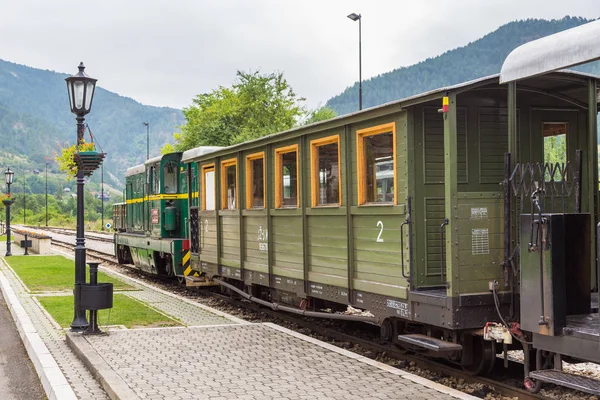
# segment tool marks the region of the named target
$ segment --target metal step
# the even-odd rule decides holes
[[[556,370],[541,370],[537,371],[533,371],[528,374],[530,378],[545,382],[567,387],[584,392],[596,395],[600,395],[600,381],[595,379],[579,375],[564,372]]]
[[[209,281],[205,278],[203,277],[187,276],[186,275],[185,280],[186,287],[201,287],[218,286],[219,284],[215,282],[211,281]]]
[[[438,353],[442,353],[462,350],[462,346],[459,344],[448,342],[443,340],[430,337],[425,335],[419,334],[410,334],[406,335],[398,335],[398,341],[413,346],[420,347],[424,349]]]

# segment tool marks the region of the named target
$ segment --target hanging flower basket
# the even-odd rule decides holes
[[[88,177],[92,175],[93,172],[99,168],[102,162],[105,157],[105,153],[101,153],[94,151],[86,151],[82,152],[75,153],[74,158],[78,166],[78,170],[83,172],[84,176]]]

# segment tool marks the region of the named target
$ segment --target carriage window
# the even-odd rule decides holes
[[[168,194],[172,194],[177,193],[178,166],[178,163],[174,161],[168,161],[163,168],[163,193]]]
[[[275,150],[275,166],[276,176],[275,189],[276,208],[287,207],[299,207],[298,196],[298,145],[293,145]]]
[[[216,198],[215,193],[215,168],[214,163],[210,165],[206,165],[202,167],[202,210],[215,210],[215,202]]]
[[[357,131],[358,184],[359,204],[396,204],[395,173],[395,122]]]
[[[237,209],[237,159],[232,159],[221,162],[221,190],[222,194],[221,201],[221,205],[222,209],[226,209],[233,210]]]
[[[547,169],[545,176],[545,181],[562,181],[561,171],[567,162],[567,146],[566,142],[567,130],[567,123],[559,122],[546,122],[543,124],[544,146],[544,162],[548,164],[552,170],[555,170],[552,175]],[[556,169],[556,164],[560,164],[560,169]]]
[[[265,208],[265,199],[264,195],[265,189],[264,182],[264,152],[248,155],[246,158],[246,209],[260,209]]]
[[[341,205],[341,189],[339,155],[339,135],[311,141],[311,162],[312,206]]]

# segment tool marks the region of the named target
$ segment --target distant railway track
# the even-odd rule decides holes
[[[214,292],[210,292],[210,296],[218,299],[235,307],[242,307],[248,311],[263,314],[272,319],[295,325],[300,328],[308,330],[313,334],[327,338],[334,344],[347,343],[352,348],[357,346],[364,352],[371,352],[371,358],[380,359],[382,356],[410,364],[439,375],[458,379],[470,384],[480,384],[485,388],[479,395],[484,396],[488,393],[503,396],[528,400],[541,399],[547,398],[538,394],[534,394],[507,383],[488,378],[470,375],[446,363],[407,352],[394,346],[379,343],[371,339],[367,339],[341,331],[340,327],[325,326],[322,321],[311,318],[301,317],[272,310],[256,304]],[[173,280],[166,281],[157,276],[145,274],[133,266],[118,264],[115,256],[104,252],[86,248],[87,255],[94,258],[108,263],[107,267],[115,267],[124,268],[151,278],[150,283],[168,291],[180,293],[181,291]],[[52,244],[70,250],[74,250],[75,244],[52,238]],[[195,292],[187,290],[186,296],[194,298],[198,296],[198,287]],[[60,230],[60,233],[74,236],[76,232],[68,230]],[[94,238],[92,234],[88,239],[105,242],[104,238]],[[362,329],[368,329],[365,325]],[[522,382],[522,378],[517,379]]]
[[[62,234],[74,236],[76,235],[76,230],[64,228],[48,227],[25,226],[23,227],[29,228],[59,233]],[[114,239],[96,235],[88,233],[86,233],[85,236],[86,239],[94,240],[103,242],[112,243]]]
[[[100,260],[105,261],[111,263],[117,264],[117,258],[113,255],[100,251],[88,248],[86,248],[86,254]],[[75,250],[75,245],[71,243],[52,238],[52,245],[64,248],[71,250]]]

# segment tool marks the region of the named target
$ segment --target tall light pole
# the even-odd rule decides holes
[[[361,14],[352,13],[347,16],[350,20],[357,21],[359,22],[359,110],[362,110],[362,73],[361,50]]]
[[[147,122],[143,122],[143,125],[145,125],[147,129],[147,161],[149,158],[149,123]]]
[[[46,228],[48,225],[48,164],[46,161],[45,166],[45,197],[46,215]]]
[[[74,297],[74,318],[71,324],[71,330],[77,332],[81,332],[85,330],[89,324],[86,318],[85,310],[81,310],[81,287],[86,281],[86,254],[84,232],[84,172],[80,166],[76,175],[77,181],[77,234],[75,252],[75,274]],[[77,74],[66,79],[71,111],[76,115],[77,127],[77,146],[84,142],[85,124],[84,126],[85,115],[90,112],[94,93],[97,80],[90,77],[84,72],[85,67],[82,61],[78,67],[79,71]]]
[[[11,243],[10,220],[10,206],[12,202],[10,186],[12,184],[14,176],[14,172],[8,168],[5,172],[5,182],[7,186],[8,198],[3,200],[3,204],[5,205],[6,209],[6,222],[7,244],[7,250],[5,256],[11,256]]]

